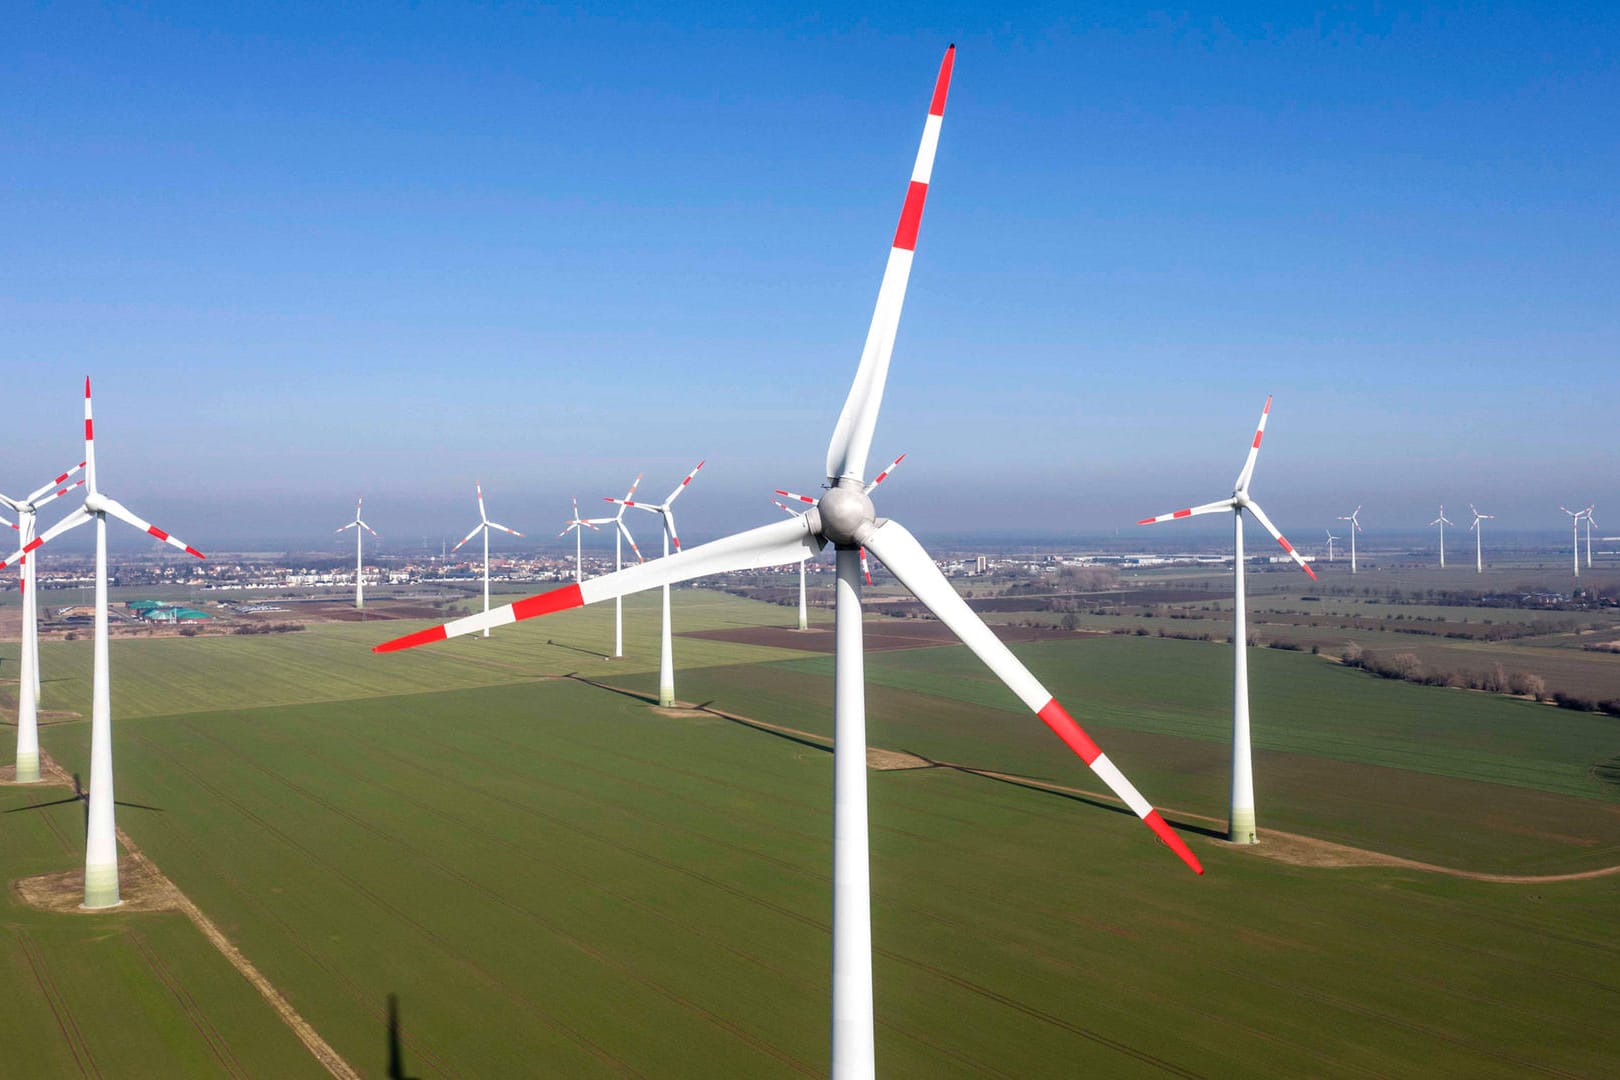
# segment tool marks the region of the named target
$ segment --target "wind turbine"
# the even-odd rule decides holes
[[[1356,545],[1356,533],[1364,531],[1358,521],[1359,510],[1363,507],[1359,505],[1349,516],[1339,516],[1338,520],[1350,522],[1349,533],[1351,552],[1351,573],[1355,574],[1357,570]]]
[[[799,586],[798,621],[798,629],[805,632],[808,628],[806,588],[806,560],[800,560],[798,564]],[[803,511],[796,510],[773,498],[772,503],[794,518],[800,517]]]
[[[1494,515],[1483,515],[1471,503],[1470,508],[1473,515],[1473,521],[1469,530],[1476,533],[1476,572],[1482,574],[1483,570],[1482,555],[1482,530],[1481,521],[1494,519]]]
[[[1341,538],[1337,537],[1331,533],[1331,530],[1324,530],[1326,534],[1329,558],[1330,563],[1335,561],[1334,556],[1334,543]]]
[[[1233,843],[1257,843],[1247,671],[1246,599],[1244,561],[1243,516],[1246,510],[1313,580],[1317,577],[1306,561],[1282,535],[1249,494],[1249,488],[1273,398],[1268,396],[1244,465],[1238,475],[1231,498],[1140,520],[1137,525],[1146,525],[1203,514],[1230,511],[1234,521],[1234,708],[1231,795],[1228,840]]]
[[[862,357],[831,440],[826,459],[827,490],[806,513],[686,550],[679,558],[659,560],[527,598],[497,610],[426,629],[373,647],[375,652],[391,652],[706,575],[787,564],[814,556],[830,541],[837,551],[834,701],[834,798],[832,1074],[837,1080],[874,1075],[874,1055],[864,671],[858,551],[863,544],[1088,765],[1189,867],[1202,872],[1197,859],[1173,830],[1044,687],[964,602],[917,540],[899,522],[877,517],[862,477],[882,398],[936,148],[954,56],[953,45],[942,62],[912,177],[888,259]]]
[[[1595,504],[1578,512],[1570,511],[1565,507],[1560,506],[1561,510],[1571,517],[1573,541],[1573,571],[1576,578],[1580,577],[1580,523],[1594,508]]]
[[[451,549],[453,553],[479,533],[483,533],[484,572],[483,577],[484,611],[489,611],[490,589],[489,566],[489,530],[493,528],[515,536],[522,537],[522,533],[488,519],[481,489],[481,483],[475,481],[475,487],[481,520],[479,524]],[[487,629],[483,636],[487,638],[489,634]]]
[[[582,548],[581,541],[584,527],[589,527],[594,531],[600,531],[599,525],[614,522],[615,518],[584,519],[580,517],[576,498],[573,498],[573,517],[558,535],[559,539],[571,531],[576,533],[576,583],[582,582]]]
[[[39,781],[39,764],[37,726],[37,705],[40,692],[37,601],[38,559],[31,560],[24,554],[18,561],[22,614],[22,623],[19,647],[18,725],[14,777],[16,783],[32,783]],[[20,543],[25,549],[35,539],[38,509],[84,484],[83,478],[69,485],[59,486],[84,467],[82,463],[22,499],[12,499],[0,494],[0,502],[18,515],[18,522],[10,525],[19,532]]]
[[[1588,507],[1585,512],[1586,528],[1586,565],[1588,569],[1592,569],[1592,550],[1591,546],[1593,525],[1595,525],[1595,504]]]
[[[357,499],[356,519],[334,531],[340,533],[351,528],[357,528],[356,543],[357,560],[356,565],[356,582],[355,605],[356,609],[363,609],[363,578],[362,549],[363,535],[357,530],[364,529],[375,537],[381,539],[360,517],[363,498]]]
[[[625,512],[644,474],[638,473],[624,498],[616,500],[611,497],[604,497],[605,501],[615,502],[620,505],[614,519],[599,519],[604,523],[609,520],[613,522],[616,530],[615,555],[615,573],[623,569],[622,552],[622,543],[628,541],[640,564],[644,561],[624,519]],[[622,595],[615,597],[615,632],[614,657],[622,657]]]
[[[606,501],[622,504],[620,509],[632,507],[659,514],[663,525],[663,556],[669,558],[670,544],[673,539],[676,554],[680,553],[681,547],[674,520],[672,508],[674,501],[682,494],[705,463],[706,459],[699,463],[676,487],[661,504],[636,502],[629,497],[621,501],[607,496]],[[662,616],[659,697],[660,706],[668,708],[674,705],[674,678],[672,654],[672,634],[670,604],[670,584],[664,583],[662,590]]]
[[[92,731],[89,803],[83,907],[89,910],[110,907],[120,903],[112,764],[106,539],[106,518],[110,515],[201,560],[202,553],[132,513],[118,501],[103,494],[98,487],[94,450],[90,379],[86,378],[84,403],[86,495],[82,504],[3,563],[0,568],[25,555],[64,532],[93,519],[96,526],[96,567],[92,699]]]
[[[1455,525],[1444,517],[1443,504],[1441,504],[1438,518],[1428,523],[1430,527],[1439,526],[1439,565],[1442,570],[1445,566],[1444,530],[1446,525]]]

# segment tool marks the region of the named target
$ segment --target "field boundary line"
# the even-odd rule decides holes
[[[117,837],[132,859],[144,865],[153,876],[165,884],[173,897],[175,908],[181,912],[202,932],[205,937],[263,998],[322,1066],[337,1080],[361,1080],[361,1076],[297,1011],[291,1004],[200,908],[168,878],[161,871],[122,828],[117,828]],[[42,748],[41,755],[42,770],[64,786],[72,787],[72,778]]]

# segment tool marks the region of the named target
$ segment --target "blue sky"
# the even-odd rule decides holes
[[[540,537],[560,529],[570,498],[617,494],[638,470],[660,495],[701,457],[710,463],[683,502],[682,534],[700,538],[772,518],[770,487],[812,488],[861,346],[941,51],[955,40],[959,59],[874,458],[911,454],[878,505],[920,532],[1101,531],[1228,493],[1265,395],[1277,398],[1253,490],[1284,530],[1303,538],[1359,502],[1368,527],[1420,528],[1440,502],[1495,511],[1503,528],[1558,527],[1558,502],[1619,503],[1616,460],[1620,13],[1605,6],[1267,6],[1196,8],[947,5],[826,8],[801,16],[663,5],[605,11],[501,4],[403,7],[40,6],[11,11],[0,51],[0,361],[15,399],[4,433],[4,489],[26,489],[75,459],[79,379],[95,377],[104,487],[203,549],[320,539],[366,494],[368,520],[392,542],[457,538],[473,524],[472,480],[483,479],[496,518]]]

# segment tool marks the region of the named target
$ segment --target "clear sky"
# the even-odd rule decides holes
[[[682,535],[698,538],[773,519],[770,487],[816,490],[832,425],[856,365],[942,49],[958,43],[956,74],[873,460],[910,455],[877,504],[919,532],[1131,530],[1137,517],[1227,495],[1266,394],[1277,396],[1253,491],[1281,527],[1305,541],[1360,502],[1367,527],[1409,529],[1475,501],[1505,528],[1558,527],[1558,503],[1598,501],[1600,523],[1620,528],[1614,421],[1619,403],[1620,8],[1604,5],[1106,7],[939,4],[831,6],[801,16],[667,4],[605,11],[524,5],[13,6],[0,39],[0,361],[8,395],[0,490],[19,492],[76,460],[81,377],[95,377],[103,487],[204,550],[328,541],[364,492],[369,522],[391,542],[456,539],[476,522],[471,485],[482,478],[495,518],[538,537],[556,534],[575,494],[596,509],[644,469],[648,494],[662,495],[701,457],[710,462],[683,502]]]

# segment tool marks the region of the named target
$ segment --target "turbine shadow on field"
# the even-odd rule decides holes
[[[608,659],[600,650],[589,649],[553,639],[547,639],[547,645],[584,654],[598,660]]]
[[[613,686],[590,679],[575,672],[571,672],[562,677],[569,679],[650,705],[658,705],[658,699],[656,694],[649,694],[621,687]]]
[[[386,1075],[390,1080],[416,1080],[404,1071],[401,1046],[397,995],[390,993],[388,997],[388,1065]]]
[[[86,820],[88,813],[88,797],[82,786],[80,775],[76,773],[73,777],[74,794],[69,797],[42,803],[36,803],[25,806],[13,808],[4,812],[8,814],[35,810],[75,803],[84,803]],[[165,812],[163,808],[114,799],[115,806],[158,812]]]
[[[922,755],[915,755],[934,767],[948,769],[1028,790],[1085,804],[1097,808],[1131,817],[1137,816],[1129,807],[1116,804],[1103,798],[1059,789],[1040,782],[979,769],[966,765],[934,761]],[[1216,839],[1226,839],[1226,831],[1175,819],[1174,824],[1179,831],[1190,832]],[[1167,813],[1166,820],[1173,820]]]

